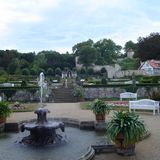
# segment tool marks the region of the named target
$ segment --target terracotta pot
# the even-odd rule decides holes
[[[6,118],[5,117],[1,117],[0,115],[0,124],[5,123],[6,122]]]
[[[96,121],[105,121],[105,114],[99,114],[95,115],[96,119]]]
[[[77,100],[79,102],[83,102],[84,101],[84,97],[78,97]]]
[[[120,147],[120,148],[116,146],[117,153],[124,156],[130,156],[135,155],[135,144],[129,144],[131,145],[127,145],[126,147]]]
[[[126,146],[124,146],[123,141],[124,141],[124,137],[122,133],[119,133],[117,136],[116,140],[115,144],[116,142],[116,149],[118,154],[125,156],[130,156],[135,154],[135,144],[129,144]]]

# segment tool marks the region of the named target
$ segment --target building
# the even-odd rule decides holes
[[[148,60],[146,61],[141,63],[140,68],[139,66],[139,70],[143,70],[149,75],[160,75],[160,61],[156,60]]]
[[[127,57],[131,59],[132,59],[134,55],[134,51],[131,49],[130,48],[127,52]]]

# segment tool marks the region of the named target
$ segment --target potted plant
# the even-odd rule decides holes
[[[11,114],[11,109],[6,102],[0,102],[0,123],[5,123],[6,122],[6,118]]]
[[[108,115],[111,109],[110,105],[105,104],[105,102],[104,101],[99,99],[95,99],[91,104],[91,109],[95,115],[96,119],[96,121],[105,121],[105,116],[107,113]]]
[[[108,123],[107,130],[107,135],[116,145],[117,152],[118,154],[130,156],[135,154],[135,143],[141,140],[146,132],[145,126],[143,120],[141,120],[137,114],[133,112],[129,112],[119,111],[118,112],[114,112],[113,117]]]
[[[73,92],[73,96],[77,98],[77,101],[83,101],[84,99],[84,90],[80,85],[79,87],[78,85],[74,87]]]

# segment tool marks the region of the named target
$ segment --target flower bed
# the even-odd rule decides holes
[[[122,107],[123,106],[128,107],[129,106],[129,102],[127,101],[107,101],[108,104],[112,106],[121,106]]]

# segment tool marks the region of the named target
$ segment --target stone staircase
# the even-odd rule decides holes
[[[54,102],[57,103],[66,103],[69,102],[67,103],[72,102],[76,102],[76,98],[74,97],[72,93],[73,91],[73,87],[71,86],[66,87],[68,88],[62,87],[52,89],[54,98]]]

